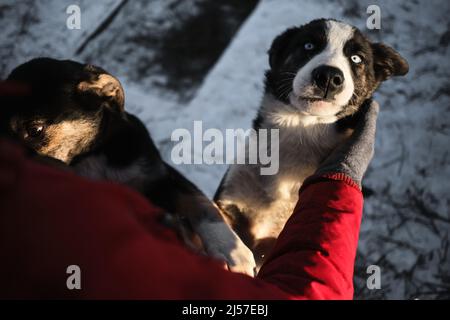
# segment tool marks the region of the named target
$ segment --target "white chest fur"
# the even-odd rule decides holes
[[[294,209],[298,199],[298,191],[304,180],[315,172],[319,165],[339,143],[345,139],[345,135],[340,133],[336,130],[335,117],[325,119],[299,114],[299,112],[286,105],[275,105],[271,102],[270,108],[264,105],[261,110],[264,119],[260,127],[269,129],[274,128],[279,129],[279,170],[277,174],[270,176],[260,175],[259,165],[233,165],[230,169],[224,182],[223,189],[219,200],[222,205],[236,205],[250,222],[251,233],[255,239],[276,238]]]

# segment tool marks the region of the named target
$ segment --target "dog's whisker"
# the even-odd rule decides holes
[[[284,83],[280,83],[278,87],[289,86],[291,85],[291,82],[282,82]]]
[[[280,81],[279,84],[279,86],[286,85],[291,85],[292,81],[291,81],[283,80],[285,81]]]
[[[284,85],[286,86],[282,86],[277,89],[277,91],[285,92],[286,91],[292,91],[292,88],[290,86]]]
[[[284,98],[288,98],[289,93],[292,91],[291,88],[287,87],[289,88],[284,89],[280,94],[281,97]]]
[[[280,74],[285,74],[292,75],[296,76],[297,74],[293,72],[283,72]]]
[[[280,80],[279,82],[292,81],[294,80],[294,77],[289,77],[291,78],[285,78]]]

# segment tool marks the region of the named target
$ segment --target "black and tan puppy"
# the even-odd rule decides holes
[[[105,179],[125,184],[139,191],[154,203],[175,216],[180,221],[187,225],[189,230],[200,238],[204,249],[209,255],[225,260],[231,270],[253,275],[254,260],[251,252],[224,221],[218,208],[194,185],[177,171],[162,160],[160,155],[147,130],[140,120],[124,110],[124,92],[119,81],[104,70],[100,68],[67,60],[63,61],[47,58],[37,58],[15,68],[6,80],[27,85],[31,93],[10,101],[0,109],[0,133],[17,139],[37,154],[59,160],[83,176],[95,179]]]

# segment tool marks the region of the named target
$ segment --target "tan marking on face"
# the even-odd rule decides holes
[[[94,121],[83,119],[78,119],[76,120],[68,120],[53,124],[52,124],[47,127],[45,132],[48,143],[37,150],[41,154],[55,158],[69,164],[74,157],[87,149],[95,138],[98,132],[99,126],[99,121]]]
[[[86,81],[80,82],[77,87],[79,91],[92,91],[100,96],[113,98],[117,100],[119,104],[123,109],[124,95],[123,89],[119,81],[114,77],[110,75],[106,74],[102,74],[98,76],[98,79],[92,82]]]

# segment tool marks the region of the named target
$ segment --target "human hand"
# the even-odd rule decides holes
[[[379,110],[379,106],[377,102],[370,100],[366,100],[359,111],[357,123],[353,133],[342,145],[338,146],[324,162],[319,167],[315,174],[322,175],[333,173],[343,173],[349,177],[361,187],[361,181],[374,154],[374,148],[376,127],[376,123]]]

